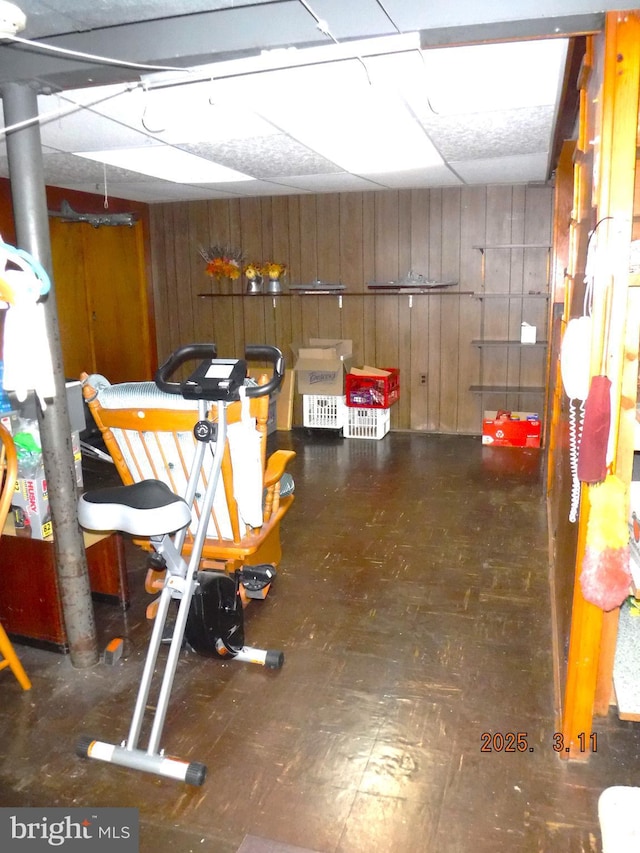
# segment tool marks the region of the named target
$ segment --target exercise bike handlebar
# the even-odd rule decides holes
[[[217,348],[215,344],[188,344],[173,352],[168,358],[158,369],[155,376],[155,383],[160,390],[176,395],[185,396],[185,383],[170,381],[170,379],[181,366],[191,360],[197,360],[203,363],[217,360]],[[285,362],[283,354],[277,347],[269,345],[247,345],[245,349],[245,359],[256,361],[260,360],[270,362],[273,366],[273,374],[270,380],[264,385],[246,386],[246,396],[250,398],[268,395],[276,391],[284,378]],[[187,396],[192,397],[198,396],[191,391]],[[202,398],[206,400],[206,394],[202,393]]]
[[[245,357],[247,360],[260,361],[269,361],[273,366],[273,374],[270,380],[264,385],[252,386],[247,386],[246,391],[247,397],[258,397],[273,393],[278,389],[284,377],[285,369],[285,360],[283,354],[277,347],[269,345],[247,345],[245,351]]]
[[[182,395],[180,383],[169,381],[170,377],[184,364],[192,360],[216,359],[217,355],[217,349],[215,344],[190,344],[182,347],[172,353],[158,369],[155,376],[155,383],[159,389],[167,393]]]

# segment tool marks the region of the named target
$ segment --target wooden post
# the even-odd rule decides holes
[[[610,264],[603,270],[594,290],[593,311],[594,342],[592,348],[592,373],[606,372],[612,383],[612,433],[614,437],[613,471],[626,482],[630,481],[631,467],[627,418],[619,416],[625,397],[623,387],[625,347],[628,343],[628,321],[637,327],[637,317],[628,317],[628,274],[627,249],[631,238],[640,78],[640,13],[634,11],[606,13],[602,83],[598,96],[600,119],[594,142],[594,202],[599,223],[598,243]],[[603,712],[610,690],[610,666],[603,666],[606,657],[611,658],[611,631],[604,632],[607,639],[603,650],[603,612],[583,599],[579,583],[590,513],[587,488],[583,485],[575,574],[575,581],[562,732],[568,752],[560,753],[565,758],[586,759],[590,753],[580,750],[579,735],[583,733],[588,738],[593,730],[593,711]],[[635,350],[637,359],[637,332]]]

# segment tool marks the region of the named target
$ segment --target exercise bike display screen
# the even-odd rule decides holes
[[[227,379],[231,376],[234,366],[237,362],[236,361],[228,362],[212,361],[205,374],[205,378],[210,379]]]
[[[247,365],[245,360],[241,359],[228,360],[222,359],[216,359],[203,362],[182,387],[183,396],[187,397],[210,400],[238,399],[238,390],[244,383],[247,372]]]

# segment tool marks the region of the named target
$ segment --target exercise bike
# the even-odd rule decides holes
[[[151,479],[128,485],[86,491],[79,500],[78,515],[81,527],[92,530],[117,530],[151,539],[154,568],[166,570],[155,620],[127,739],[120,746],[82,736],[75,747],[78,755],[160,775],[198,786],[204,784],[207,766],[198,762],[188,762],[166,755],[159,746],[179,657],[185,641],[199,654],[254,663],[278,670],[285,660],[282,651],[258,649],[244,645],[243,606],[239,587],[256,594],[271,582],[275,571],[272,566],[243,566],[230,575],[223,571],[199,570],[208,519],[220,475],[227,432],[227,407],[245,395],[249,398],[272,394],[280,385],[284,375],[284,359],[279,349],[271,346],[247,346],[244,359],[218,359],[214,344],[192,344],[176,350],[158,370],[154,381],[160,390],[198,402],[198,420],[193,429],[196,447],[185,494],[179,497],[163,482]],[[159,652],[166,639],[166,629],[173,602],[179,602],[146,751],[138,746]],[[188,562],[181,555],[187,529],[192,523],[192,508],[207,450],[211,457],[206,476],[206,488]],[[265,385],[246,386],[247,360],[269,361],[273,366],[273,376]],[[187,379],[181,382],[170,381],[180,367],[196,358],[199,364]],[[209,409],[214,402],[218,413],[215,421],[206,418]]]

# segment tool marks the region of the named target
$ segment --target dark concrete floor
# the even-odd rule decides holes
[[[234,853],[248,834],[329,853],[460,853],[600,851],[597,800],[605,786],[636,784],[640,725],[620,722],[614,713],[596,721],[597,750],[585,764],[560,761],[553,749],[554,708],[546,521],[538,452],[482,448],[479,438],[393,433],[381,440],[344,440],[329,432],[299,430],[271,437],[271,443],[295,448],[296,502],[283,523],[283,563],[267,601],[252,603],[246,613],[247,643],[285,650],[286,662],[279,672],[237,662],[223,663],[185,652],[181,658],[162,742],[169,753],[208,765],[208,778],[201,789],[74,755],[76,738],[84,733],[117,743],[125,738],[150,628],[143,615],[149,599],[143,589],[145,560],[133,545],[126,543],[133,606],[125,614],[113,604],[94,605],[101,647],[114,635],[126,636],[126,657],[115,666],[75,670],[66,656],[21,645],[16,647],[34,685],[27,694],[6,670],[1,676],[0,739],[0,806],[136,806],[140,811],[141,851]],[[481,751],[484,733],[526,733],[526,752]],[[86,462],[86,484],[110,477],[105,463]]]

